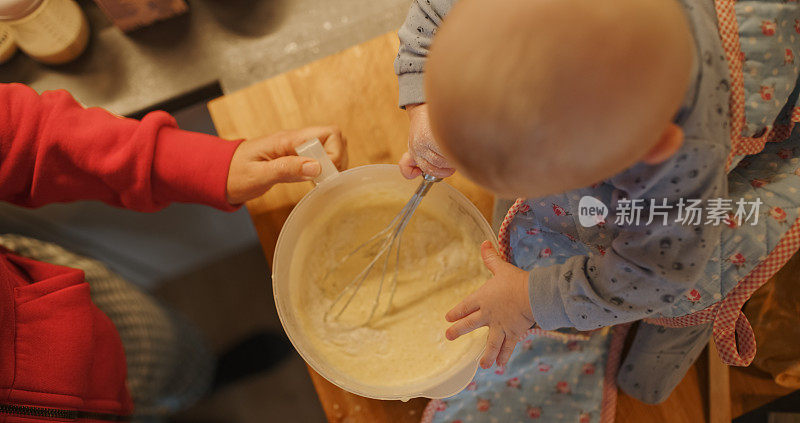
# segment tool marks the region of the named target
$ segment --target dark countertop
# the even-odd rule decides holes
[[[7,63],[0,66],[0,82],[22,82],[39,91],[62,88],[66,89],[87,106],[101,106],[121,115],[128,115],[218,82],[223,92],[228,93],[354,45],[399,27],[407,11],[410,0],[189,0],[190,13],[126,34],[114,27],[91,0],[78,0],[89,19],[92,31],[90,44],[86,52],[74,62],[60,66],[44,66],[19,53]],[[391,71],[391,64],[387,64],[387,71]]]

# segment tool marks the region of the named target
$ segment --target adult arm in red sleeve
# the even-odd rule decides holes
[[[85,109],[64,90],[46,92],[41,95],[21,84],[0,84],[0,199],[28,207],[38,207],[49,203],[82,200],[99,200],[113,205],[141,211],[155,211],[173,202],[201,203],[225,210],[235,209],[227,202],[226,185],[231,159],[239,143],[226,141],[212,136],[180,130],[171,116],[164,112],[151,112],[141,121],[119,117],[99,108]]]

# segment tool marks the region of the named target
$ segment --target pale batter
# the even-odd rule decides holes
[[[443,319],[446,312],[483,283],[491,276],[482,264],[478,247],[483,240],[456,226],[452,220],[428,210],[424,200],[403,234],[397,287],[391,305],[386,313],[394,264],[390,263],[378,312],[369,324],[363,325],[372,307],[382,272],[382,261],[370,275],[353,301],[339,318],[324,320],[323,315],[337,295],[369,261],[366,255],[352,260],[326,278],[325,274],[349,252],[385,227],[398,212],[407,199],[388,193],[374,193],[366,197],[356,197],[337,210],[327,210],[303,233],[297,251],[313,250],[313,254],[297,254],[294,259],[303,260],[304,274],[301,281],[292,281],[292,299],[303,328],[317,354],[340,372],[365,385],[393,387],[408,386],[449,371],[464,361],[464,356],[476,357],[486,337],[485,330],[478,330],[455,341],[447,341],[443,335],[449,324]]]

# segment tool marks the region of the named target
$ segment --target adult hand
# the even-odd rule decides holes
[[[424,172],[435,177],[444,178],[452,175],[456,171],[442,154],[440,149],[435,141],[431,130],[427,104],[419,104],[405,106],[410,120],[409,142],[409,151],[403,155],[399,162],[400,169],[403,176],[409,179],[415,178]]]
[[[262,195],[277,183],[306,181],[311,180],[321,172],[321,166],[316,160],[296,155],[295,148],[310,139],[317,138],[321,141],[329,157],[340,170],[346,168],[347,162],[346,140],[337,127],[329,126],[325,127],[311,127],[298,130],[279,132],[266,137],[242,142],[234,153],[230,165],[227,183],[227,196],[229,203],[236,205]]]

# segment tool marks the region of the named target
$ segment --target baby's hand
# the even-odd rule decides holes
[[[504,366],[508,361],[516,345],[534,323],[528,292],[528,282],[529,272],[524,271],[504,261],[498,254],[490,242],[486,240],[481,246],[481,253],[484,263],[494,276],[445,315],[446,320],[455,323],[445,331],[447,339],[452,340],[483,326],[488,326],[489,330],[486,347],[480,362],[481,368],[489,368],[496,361],[499,366]]]
[[[444,178],[452,175],[455,171],[442,154],[439,147],[434,140],[430,125],[427,104],[419,104],[405,106],[410,119],[409,142],[409,151],[403,155],[399,162],[401,173],[410,180],[424,173],[440,178]]]

